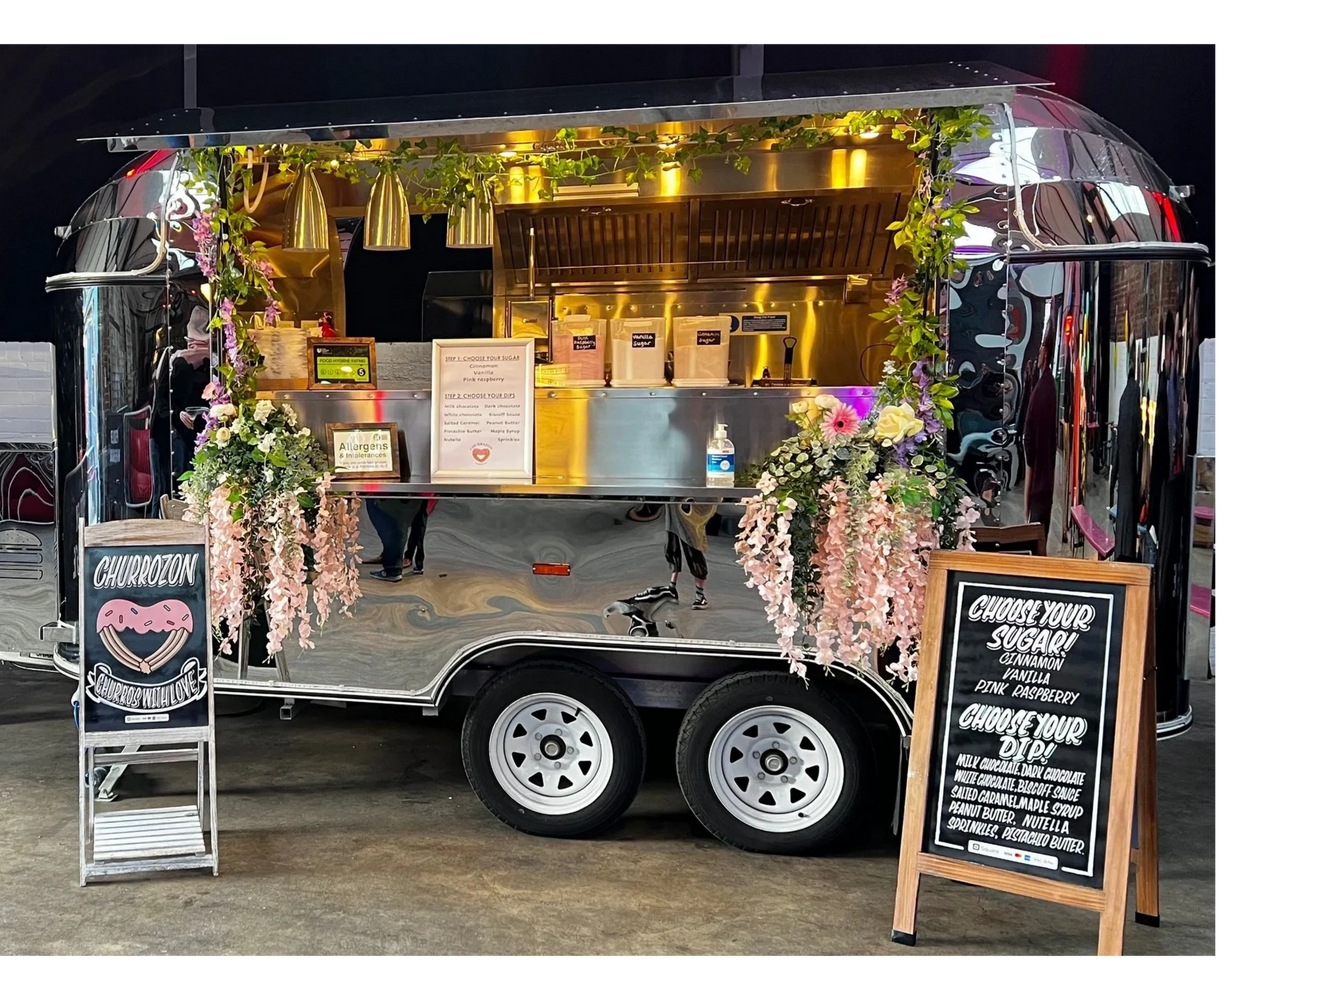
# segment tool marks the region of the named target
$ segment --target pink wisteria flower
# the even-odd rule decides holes
[[[855,411],[848,404],[841,403],[827,411],[821,423],[821,432],[826,443],[834,443],[837,438],[847,436],[855,433],[859,424],[859,419]]]
[[[312,648],[314,628],[326,625],[336,600],[345,615],[361,595],[358,566],[358,500],[334,495],[331,476],[325,473],[318,481],[313,525],[309,524],[296,491],[250,498],[248,503],[233,500],[233,483],[219,485],[204,497],[194,496],[188,518],[208,524],[210,544],[210,587],[213,625],[222,640],[221,652],[230,654],[241,631],[263,606],[268,624],[265,647],[269,655],[278,654],[293,631],[300,648]],[[306,548],[313,553],[313,572],[307,572]]]

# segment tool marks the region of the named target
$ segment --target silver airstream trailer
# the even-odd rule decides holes
[[[380,421],[398,424],[407,468],[400,482],[341,482],[358,496],[428,501],[421,573],[394,584],[368,578],[353,617],[331,623],[312,649],[263,662],[245,652],[218,667],[218,692],[281,698],[286,716],[303,701],[383,703],[435,714],[446,699],[468,699],[462,751],[472,786],[498,818],[532,834],[589,835],[611,824],[635,797],[644,767],[643,707],[685,709],[676,759],[686,801],[712,833],[741,848],[779,852],[816,851],[846,832],[868,796],[895,801],[912,720],[910,693],[849,668],[803,683],[787,673],[762,608],[731,553],[744,487],[706,487],[703,451],[714,424],[727,423],[739,466],[762,457],[785,435],[791,400],[825,391],[853,401],[868,396],[883,358],[883,326],[871,317],[902,260],[885,227],[901,216],[913,178],[912,156],[892,140],[854,137],[817,148],[753,152],[750,172],[706,168],[701,177],[563,187],[549,200],[515,184],[463,240],[489,248],[489,269],[473,283],[420,273],[422,326],[380,320],[354,298],[374,295],[359,227],[369,193],[361,185],[323,179],[332,250],[317,260],[285,254],[279,243],[286,181],[273,176],[253,212],[273,252],[286,318],[307,321],[327,310],[345,335],[376,338],[380,381],[370,390],[273,389],[319,435],[327,423]],[[471,150],[538,148],[566,126],[593,141],[604,126],[738,124],[772,115],[838,115],[871,108],[985,105],[995,132],[958,153],[956,196],[980,207],[959,250],[968,265],[950,292],[950,354],[963,391],[951,455],[999,522],[1021,520],[1023,374],[1044,336],[1057,342],[1064,440],[1050,546],[1091,550],[1086,535],[1116,532],[1103,474],[1117,391],[1133,372],[1144,396],[1167,406],[1166,382],[1187,368],[1199,335],[1189,288],[1207,250],[1192,240],[1184,196],[1127,135],[1033,79],[990,64],[940,66],[362,102],[344,108],[279,106],[177,111],[109,136],[110,149],[136,155],[72,219],[51,279],[57,382],[58,607],[31,617],[27,652],[76,673],[76,523],[159,517],[188,452],[176,397],[190,311],[206,297],[187,221],[199,208],[178,153],[184,147],[446,137]],[[545,388],[535,393],[535,473],[531,484],[430,482],[430,342],[434,337],[511,336],[531,317],[666,318],[702,313],[734,318],[728,388]],[[669,529],[685,519],[701,534],[707,590],[704,605],[668,591]],[[1159,612],[1160,719],[1164,730],[1188,724],[1188,687]],[[1130,557],[1156,559],[1162,578],[1188,587],[1188,554],[1162,541],[1162,527]],[[445,222],[415,222],[413,240],[444,239]],[[1169,510],[1186,525],[1190,506],[1175,495]],[[362,519],[367,556],[376,552],[374,530]]]

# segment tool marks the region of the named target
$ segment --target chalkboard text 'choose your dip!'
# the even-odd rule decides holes
[[[945,611],[931,786],[926,800],[925,852],[1098,888],[1102,887],[1125,588],[1093,582],[1056,582],[1050,588],[1012,577],[980,573],[957,573],[950,583]]]

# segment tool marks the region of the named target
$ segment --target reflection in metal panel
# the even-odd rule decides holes
[[[510,209],[499,212],[499,238],[504,264],[511,272],[511,284],[521,286],[526,282],[530,239],[534,241],[537,284],[616,280],[685,278],[688,258],[689,204],[678,203],[559,207],[544,210]]]
[[[754,278],[799,275],[883,274],[888,269],[892,240],[886,226],[900,217],[903,195],[886,193],[885,197],[840,195],[756,200],[703,201],[698,204],[697,251],[700,278],[737,276]]]
[[[981,210],[969,219],[963,248],[976,251],[1038,251],[1075,246],[1188,245],[1196,228],[1190,211],[1169,179],[1148,153],[1118,128],[1084,107],[1052,93],[1023,89],[1006,105],[988,105],[985,109],[995,126],[989,138],[973,140],[955,150],[957,183],[953,200],[974,205]],[[1206,257],[1206,248],[1194,247],[1195,257]]]

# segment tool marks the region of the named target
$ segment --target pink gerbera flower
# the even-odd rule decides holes
[[[841,403],[827,412],[821,424],[821,429],[824,439],[828,443],[833,443],[836,438],[853,434],[858,426],[858,418],[854,410],[848,404]]]

